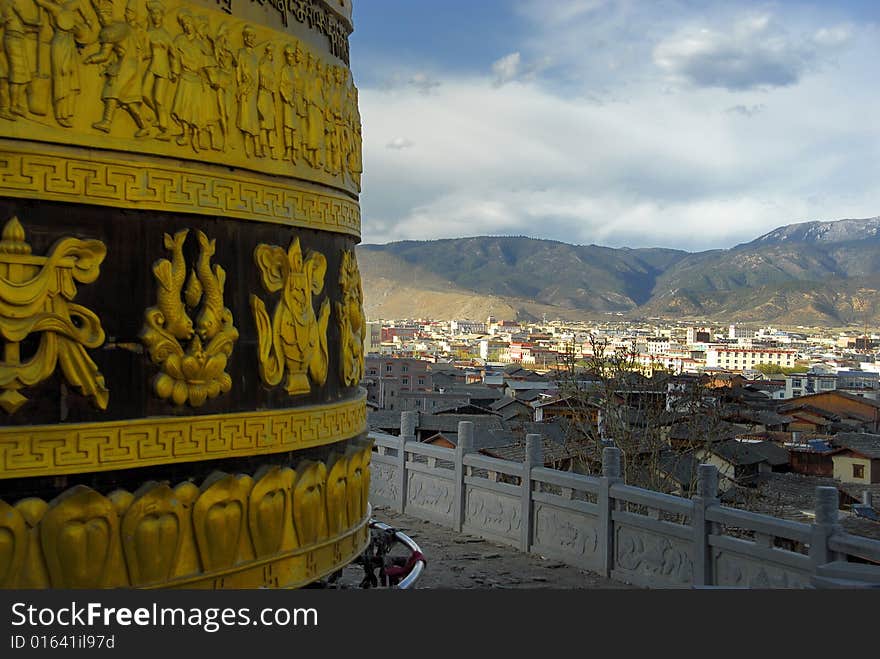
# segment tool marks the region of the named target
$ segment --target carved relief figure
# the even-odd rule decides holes
[[[195,20],[196,40],[199,44],[203,57],[201,72],[202,82],[202,115],[200,119],[201,137],[209,137],[209,142],[203,148],[211,148],[217,151],[221,150],[221,142],[218,136],[220,113],[216,91],[218,83],[216,73],[217,68],[214,56],[214,45],[210,35],[209,18],[204,15],[200,15]]]
[[[294,50],[293,83],[293,92],[295,100],[297,120],[294,138],[294,151],[297,158],[303,157],[306,152],[306,146],[308,126],[307,76],[308,77],[306,56],[301,46],[298,42]]]
[[[270,44],[266,44],[259,69],[258,98],[258,109],[260,124],[259,156],[268,155],[275,159],[276,115],[275,107],[276,89],[274,58],[274,47]]]
[[[164,27],[165,7],[159,0],[151,0],[146,4],[150,26],[147,32],[147,42],[149,62],[143,82],[144,101],[154,114],[159,132],[156,138],[163,141],[170,140],[169,125],[170,112],[167,103],[167,98],[172,76],[171,63],[171,52],[174,47],[172,37]]]
[[[327,173],[335,174],[341,172],[341,158],[340,145],[342,106],[341,87],[339,86],[335,71],[336,67],[327,64],[325,71],[324,85],[325,101],[325,126],[324,130],[325,158],[324,168]]]
[[[178,22],[183,33],[174,38],[171,62],[172,72],[178,83],[171,110],[171,117],[180,124],[182,131],[178,137],[177,144],[181,146],[189,143],[195,152],[199,152],[199,132],[202,121],[203,106],[201,70],[204,64],[204,56],[201,46],[196,38],[194,19],[190,13],[184,10],[178,14]]]
[[[285,371],[287,372],[286,391],[292,395],[309,393],[310,381],[320,386],[326,382],[328,367],[327,328],[330,310],[329,301],[325,299],[316,317],[311,298],[323,289],[327,262],[322,254],[309,251],[303,259],[298,237],[286,252],[281,247],[262,244],[255,249],[254,255],[265,289],[271,293],[282,291],[282,296],[276,305],[271,322],[263,300],[252,294],[250,299],[258,332],[258,345],[261,377],[266,384],[273,386],[280,384]]]
[[[346,386],[357,386],[363,377],[364,361],[364,348],[366,320],[363,308],[363,296],[361,279],[354,251],[343,251],[339,280],[343,301],[336,304],[336,315],[340,331],[341,371],[340,376]]]
[[[241,132],[244,139],[244,149],[247,157],[258,155],[259,147],[260,126],[258,108],[258,90],[260,61],[256,49],[256,31],[249,25],[244,27],[242,31],[243,47],[238,51],[236,73],[238,112],[237,127]]]
[[[28,54],[27,33],[39,31],[41,24],[37,16],[27,9],[21,0],[0,0],[0,16],[3,26],[3,46],[7,68],[6,73],[9,87],[10,101],[9,111],[13,114],[24,117],[27,113],[26,87],[32,80],[33,73]]]
[[[46,257],[33,257],[22,226],[16,217],[7,222],[0,237],[0,338],[3,342],[3,352],[0,356],[0,406],[11,415],[28,400],[18,390],[40,383],[50,377],[59,365],[67,382],[76,387],[102,410],[107,408],[109,396],[103,377],[85,349],[96,348],[103,344],[105,336],[99,319],[91,310],[73,303],[76,293],[76,282],[87,284],[96,281],[106,253],[104,244],[96,240],[60,239]],[[20,344],[31,335],[39,337],[38,347],[31,356],[23,355]]]
[[[98,52],[86,58],[85,64],[106,64],[104,71],[105,81],[101,97],[104,104],[103,119],[91,125],[95,129],[106,133],[110,132],[117,107],[121,107],[131,116],[138,128],[135,137],[144,137],[149,135],[149,129],[140,113],[140,107],[142,100],[142,81],[139,74],[140,53],[138,36],[135,29],[123,22],[114,20],[112,0],[93,0],[94,5],[101,28],[99,35],[101,47]]]
[[[348,168],[351,178],[358,190],[361,188],[361,176],[363,171],[362,156],[362,134],[361,119],[358,106],[358,89],[352,84],[349,88],[349,99],[346,105],[349,116],[349,136],[350,140],[348,160]]]
[[[223,138],[221,150],[224,150],[229,139],[229,104],[230,92],[233,88],[235,77],[236,60],[229,41],[228,28],[225,23],[219,27],[214,42],[214,58],[215,66],[210,70],[214,81],[213,90],[217,100],[219,116],[218,121]]]
[[[335,171],[340,175],[344,176],[348,168],[348,156],[351,139],[349,134],[350,130],[350,123],[347,105],[349,98],[348,71],[338,65],[335,69],[336,81],[336,107],[334,108],[336,124],[338,151],[338,167]]]
[[[282,114],[282,126],[284,149],[282,158],[296,164],[296,151],[295,142],[299,138],[297,105],[296,58],[294,47],[287,44],[284,49],[285,64],[282,69],[279,85],[279,95],[281,100]]]
[[[196,15],[180,3],[167,0],[0,0],[0,121],[36,120],[54,110],[54,122],[42,127],[58,134],[38,138],[90,147],[105,147],[105,138],[153,137],[164,142],[176,138],[170,147],[143,141],[145,151],[184,157],[198,151],[202,160],[252,168],[269,173],[303,177],[303,166],[339,177],[347,187],[360,182],[359,119],[350,104],[357,101],[347,67],[334,65],[304,42],[293,39],[281,44],[267,27],[219,20],[220,14],[206,11]],[[326,22],[325,10],[308,3],[308,25],[321,30],[337,30],[338,25]],[[242,47],[233,49],[231,31],[241,32]],[[203,151],[230,151],[229,161]],[[100,94],[102,110],[92,109]],[[133,121],[118,117],[120,107]]]
[[[52,90],[52,100],[56,122],[65,127],[71,127],[76,105],[76,98],[81,89],[77,44],[84,44],[85,37],[92,26],[81,0],[70,0],[66,2],[55,2],[51,0],[34,0],[37,5],[47,11],[53,31],[53,36],[50,45],[50,55]]]
[[[316,169],[323,168],[324,116],[324,99],[322,67],[318,59],[309,54],[307,67],[308,75],[306,83],[307,117],[306,159],[311,167]]]
[[[199,230],[197,234],[200,250],[197,262],[184,291],[187,269],[182,249],[189,230],[182,230],[173,237],[165,234],[165,248],[171,252],[172,260],[160,259],[154,264],[153,273],[158,285],[157,306],[147,309],[141,337],[153,362],[161,367],[154,381],[154,389],[159,398],[170,399],[177,405],[189,404],[199,408],[206,400],[230,391],[232,382],[225,369],[238,335],[231,313],[223,304],[225,272],[219,265],[210,266],[217,244]],[[194,325],[191,316],[198,311]]]

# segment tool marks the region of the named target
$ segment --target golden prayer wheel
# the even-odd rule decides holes
[[[347,62],[352,0],[20,0],[0,3],[3,24],[0,51],[0,588],[238,588],[303,586],[340,570],[362,552],[369,542],[369,461],[363,375],[363,295],[354,249],[360,235],[361,128],[355,89]]]

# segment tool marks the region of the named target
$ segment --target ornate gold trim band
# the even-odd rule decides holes
[[[76,154],[76,149],[35,144],[30,144],[38,153],[22,148],[26,143],[0,139],[0,196],[38,199],[132,209],[215,215],[348,234],[360,238],[360,212],[358,204],[345,194],[319,190],[301,182],[242,171],[234,171],[192,163],[183,166],[167,159],[139,157],[115,157],[94,151],[85,156]]]
[[[99,423],[12,427],[0,429],[0,479],[93,472],[216,459],[270,454],[314,447],[349,439],[367,430],[365,397],[363,393],[357,399],[321,406],[220,415],[125,420]]]
[[[295,468],[263,465],[252,475],[213,471],[199,486],[187,480],[172,488],[167,482],[148,481],[132,492],[118,488],[106,496],[84,485],[75,485],[49,501],[31,496],[11,504],[0,499],[0,537],[4,538],[4,552],[0,554],[0,588],[220,588],[299,587],[327,575],[349,563],[368,544],[370,443],[361,443],[331,454],[326,462],[301,461]]]

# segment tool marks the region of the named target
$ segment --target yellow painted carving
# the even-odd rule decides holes
[[[328,536],[328,526],[326,504],[327,467],[321,462],[304,462],[297,469],[298,477],[294,486],[293,509],[293,516],[298,538],[301,545],[305,546],[320,541]]]
[[[179,550],[175,566],[172,574],[174,578],[188,576],[202,571],[192,520],[194,506],[200,494],[198,486],[191,482],[183,482],[174,489],[174,493],[180,508],[181,537]]]
[[[17,509],[0,500],[0,588],[6,588],[13,587],[25,560],[28,541],[27,527],[24,519]]]
[[[369,507],[344,472],[361,450],[353,450],[347,459],[332,461],[329,486],[327,465],[319,462],[303,462],[295,473],[291,468],[269,465],[260,468],[254,477],[215,472],[199,487],[187,481],[172,489],[165,483],[147,482],[134,493],[118,489],[106,497],[85,486],[75,486],[48,504],[37,498],[24,499],[12,506],[0,500],[0,587],[29,588],[192,587],[217,588],[296,587],[331,573],[355,558],[368,542]],[[340,508],[348,518],[344,527],[334,532],[327,527],[328,509],[337,520]],[[302,530],[298,543],[293,522]]]
[[[250,299],[258,334],[258,352],[261,379],[271,387],[280,384],[286,370],[287,378],[284,387],[291,396],[310,392],[310,381],[320,386],[326,382],[328,367],[327,328],[330,310],[329,300],[324,300],[316,317],[311,298],[323,289],[327,264],[325,256],[312,250],[303,255],[297,237],[286,252],[281,247],[262,244],[255,249],[254,256],[264,288],[271,293],[282,291],[281,297],[277,303],[271,321],[263,301],[254,294]]]
[[[249,558],[248,554],[242,555],[244,547],[250,545],[247,520],[247,505],[248,497],[253,485],[253,480],[250,476],[242,475],[237,476],[216,472],[211,474],[201,488],[201,493],[194,507],[193,518],[196,539],[203,568],[208,572],[231,567],[239,562]]]
[[[349,461],[346,456],[335,455],[330,458],[327,477],[326,494],[328,529],[329,535],[335,535],[348,527],[348,512],[347,485]]]
[[[337,320],[340,332],[341,378],[346,386],[357,386],[364,376],[364,348],[366,325],[366,319],[363,308],[363,298],[362,283],[354,251],[347,250],[342,253],[339,281],[343,301],[336,303]]]
[[[137,586],[168,581],[172,577],[181,545],[183,512],[181,504],[168,484],[151,482],[141,487],[122,518],[122,543],[132,585]]]
[[[0,194],[11,197],[40,199],[115,207],[203,214],[338,232],[356,236],[360,236],[360,213],[357,202],[346,194],[296,181],[241,171],[235,172],[199,163],[185,163],[127,154],[124,159],[97,151],[80,154],[76,149],[50,145],[39,145],[38,151],[28,151],[26,143],[0,139]]]
[[[75,486],[50,503],[41,523],[41,543],[53,588],[102,588],[123,585],[126,580],[124,575],[112,571],[119,546],[118,516],[113,504],[109,499],[84,486]]]
[[[259,470],[255,477],[256,483],[251,493],[248,511],[248,523],[256,557],[260,558],[291,550],[298,546],[293,525],[293,516],[291,502],[292,492],[296,474],[292,469],[275,466]]]
[[[47,257],[32,256],[23,227],[17,218],[13,217],[6,224],[0,236],[0,347],[0,406],[9,414],[15,413],[27,400],[20,389],[38,384],[51,376],[59,365],[66,380],[84,395],[90,397],[100,409],[106,409],[110,397],[103,377],[85,349],[96,348],[104,342],[105,335],[98,318],[93,312],[72,302],[77,293],[76,282],[88,284],[96,280],[106,252],[104,244],[96,240],[60,239],[51,249]],[[22,342],[32,336],[39,340],[32,355],[22,355]]]
[[[218,265],[210,266],[217,245],[201,231],[197,232],[200,251],[195,268],[188,274],[182,247],[189,230],[182,230],[172,236],[164,234],[165,248],[171,252],[173,259],[159,259],[152,268],[157,284],[157,306],[147,309],[141,337],[148,349],[152,361],[161,368],[154,381],[154,391],[159,397],[170,400],[178,406],[188,403],[194,407],[201,407],[208,398],[214,398],[231,390],[232,380],[225,370],[235,342],[238,338],[231,311],[224,306],[225,271]]]
[[[5,0],[2,4],[4,69],[0,84],[0,136],[187,159],[314,181],[353,192],[359,191],[361,170],[361,131],[356,92],[348,68],[289,34],[247,22],[201,4],[171,0],[126,3],[121,0]]]
[[[25,558],[15,584],[16,588],[48,588],[50,584],[48,573],[40,543],[40,523],[48,507],[46,502],[37,498],[27,498],[16,503],[15,507],[25,521],[27,528],[28,543]]]
[[[366,447],[350,450],[348,457],[347,489],[348,515],[349,522],[360,518],[366,513],[369,493],[369,464],[372,451],[372,447],[369,443]]]
[[[325,405],[232,414],[125,420],[113,422],[35,426],[0,427],[0,479],[95,472],[158,465],[166,465],[213,459],[262,455],[299,450],[333,443],[354,437],[367,430],[365,399],[362,391],[358,398]]]

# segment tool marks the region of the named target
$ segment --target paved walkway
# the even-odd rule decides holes
[[[489,589],[494,588],[605,589],[631,588],[627,585],[535,554],[525,554],[511,547],[456,533],[450,529],[384,508],[374,508],[373,517],[402,531],[414,539],[420,546],[427,559],[427,568],[417,584],[417,588]]]

